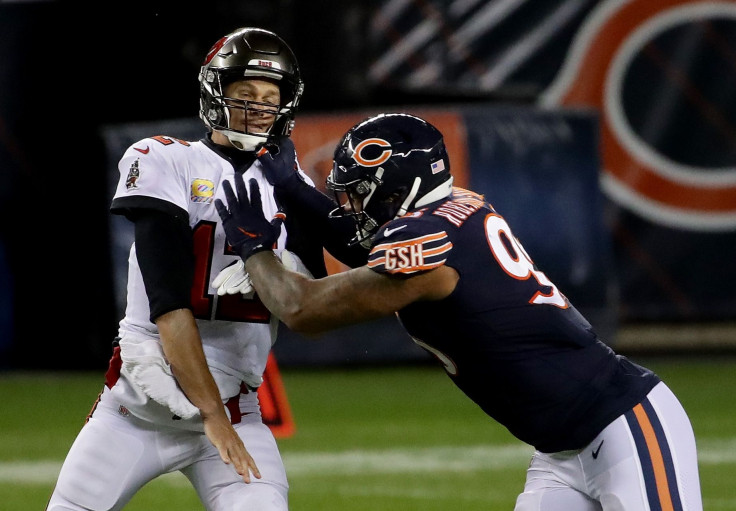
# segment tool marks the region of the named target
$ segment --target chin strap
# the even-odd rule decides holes
[[[254,151],[267,141],[267,137],[263,137],[238,133],[231,130],[219,130],[231,143],[235,148],[244,151]]]

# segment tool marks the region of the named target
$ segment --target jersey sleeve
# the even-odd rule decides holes
[[[429,222],[423,222],[418,219],[404,219],[395,220],[385,225],[377,234],[372,248],[369,254],[367,264],[370,269],[379,273],[403,275],[410,275],[427,271],[444,265],[453,247],[453,244],[446,230],[438,229]]]
[[[308,184],[312,187],[316,187],[314,182],[308,174],[302,169],[298,159],[298,155],[297,154],[295,158],[296,168],[297,172],[300,174],[302,180]]]
[[[156,210],[145,210],[135,217],[135,235],[136,255],[149,303],[150,315],[149,319],[153,323],[162,314],[181,308],[191,308],[191,289],[194,276],[194,252],[191,231],[185,219],[179,219]]]
[[[190,148],[179,144],[166,145],[152,138],[145,138],[131,145],[126,151],[118,163],[120,176],[111,205],[111,213],[129,215],[131,211],[137,208],[154,209],[177,216],[186,214],[189,200],[187,175],[183,175],[183,165],[176,164],[180,158],[183,162],[188,155],[180,154]]]

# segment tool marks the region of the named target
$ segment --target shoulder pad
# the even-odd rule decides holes
[[[446,231],[434,229],[432,223],[419,221],[417,219],[401,218],[392,221],[382,227],[377,234],[372,248],[368,258],[368,267],[380,273],[409,274],[431,270],[444,264],[453,245]]]

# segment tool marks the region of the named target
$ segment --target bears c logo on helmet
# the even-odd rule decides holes
[[[385,148],[390,148],[391,144],[386,140],[378,138],[372,138],[361,141],[355,148],[352,157],[359,165],[369,167],[379,165],[387,161],[392,156],[392,149],[386,149],[382,151],[377,157],[370,159],[364,156],[363,153],[367,148],[374,145]]]

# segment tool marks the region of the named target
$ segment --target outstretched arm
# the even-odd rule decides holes
[[[298,273],[287,270],[269,248],[278,237],[281,219],[278,215],[270,223],[263,215],[259,188],[254,180],[250,180],[250,196],[248,196],[242,176],[236,175],[235,180],[236,193],[226,181],[223,185],[228,207],[217,198],[215,204],[222,221],[229,243],[245,263],[245,269],[250,275],[254,287],[264,305],[291,329],[305,334],[315,334],[339,327],[389,315],[418,300],[439,300],[449,295],[457,285],[458,276],[454,269],[445,266],[407,278],[377,273],[364,266],[316,280],[310,279]]]
[[[391,315],[411,303],[421,300],[439,300],[449,295],[457,283],[457,273],[449,267],[443,267],[409,278],[400,278],[376,273],[365,266],[316,280],[286,269],[272,252],[260,252],[247,259],[246,266],[259,297],[267,308],[294,331],[309,335],[314,335],[340,327]]]

